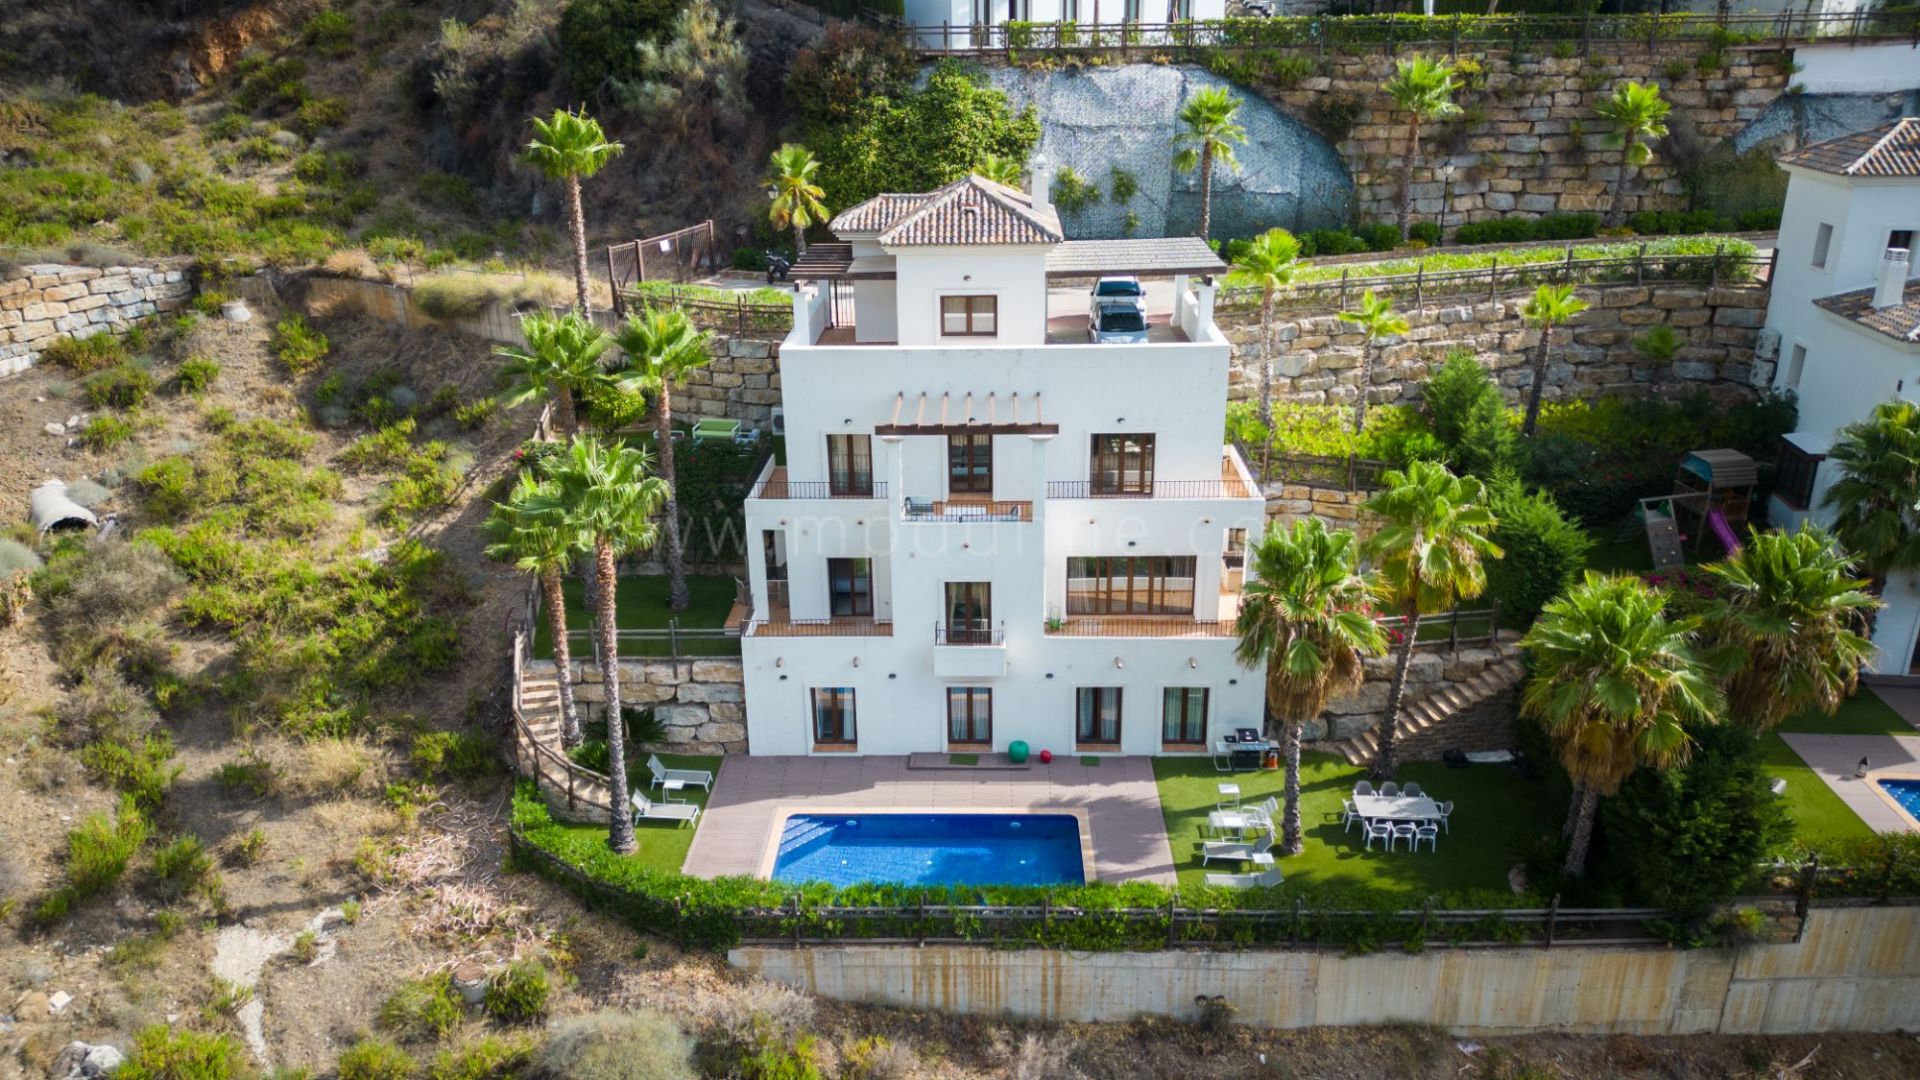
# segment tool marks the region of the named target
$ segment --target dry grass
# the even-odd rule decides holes
[[[301,742],[275,740],[261,744],[260,755],[273,769],[279,792],[296,799],[337,798],[381,794],[389,778],[388,764],[383,754],[364,740],[353,738],[322,738]]]

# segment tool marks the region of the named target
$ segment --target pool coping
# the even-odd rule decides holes
[[[1081,858],[1082,884],[1099,881],[1095,869],[1091,816],[1086,808],[1066,806],[1040,808],[1011,806],[944,807],[931,804],[911,805],[891,805],[884,809],[836,804],[820,806],[780,804],[775,807],[771,816],[772,825],[765,848],[755,872],[757,878],[771,881],[788,820],[795,815],[836,815],[859,816],[910,815],[962,816],[985,815],[1014,816],[1072,816],[1076,822]]]
[[[1904,780],[1920,782],[1920,770],[1906,768],[1870,770],[1863,779],[1869,784],[1870,790],[1886,803],[1894,812],[1907,822],[1911,830],[1920,832],[1920,820],[1880,785],[1881,780]]]

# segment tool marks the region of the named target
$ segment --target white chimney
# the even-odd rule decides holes
[[[1050,190],[1052,175],[1051,164],[1045,154],[1037,152],[1029,163],[1029,179],[1028,192],[1035,210],[1051,209]]]
[[[1880,267],[1871,307],[1877,310],[1898,306],[1904,302],[1904,292],[1909,270],[1910,251],[1906,248],[1890,247],[1885,251]]]

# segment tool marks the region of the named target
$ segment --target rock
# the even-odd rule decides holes
[[[46,434],[58,437],[64,437],[67,433],[65,426],[57,422],[49,422],[42,427]]]
[[[112,1045],[97,1045],[75,1040],[68,1044],[55,1059],[50,1075],[61,1080],[90,1080],[108,1076],[122,1064],[124,1055]]]
[[[284,129],[273,131],[269,138],[274,145],[287,148],[299,148],[302,144],[302,139],[298,134]]]
[[[238,323],[244,323],[250,321],[252,317],[252,312],[244,300],[236,298],[223,303],[221,310],[222,317],[228,321]]]
[[[131,175],[137,184],[144,185],[151,182],[155,174],[153,167],[143,161],[134,161],[130,167]]]
[[[57,1014],[73,1001],[73,995],[63,990],[54,992],[48,1000],[50,1012]]]

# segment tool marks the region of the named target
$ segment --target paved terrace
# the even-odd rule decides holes
[[[1875,832],[1920,831],[1874,781],[1883,776],[1920,777],[1920,689],[1901,686],[1874,686],[1874,693],[1917,729],[1914,735],[1825,734],[1782,732],[1781,737],[1843,801]],[[1862,756],[1870,759],[1868,778],[1858,780],[1854,773]]]
[[[912,812],[986,810],[1013,812],[1083,810],[1090,825],[1093,858],[1088,877],[1107,882],[1141,880],[1175,884],[1173,861],[1149,757],[1103,758],[1097,767],[1085,767],[1071,756],[1021,770],[971,769],[909,770],[906,757],[731,756],[725,759],[684,864],[684,872],[701,877],[765,874],[781,821],[790,813],[827,809]]]

